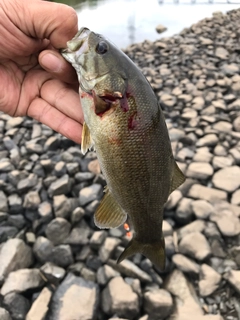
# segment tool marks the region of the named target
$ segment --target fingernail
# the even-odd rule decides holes
[[[56,56],[54,54],[48,53],[41,57],[41,65],[45,68],[52,72],[58,72],[61,68],[62,65],[60,59]]]

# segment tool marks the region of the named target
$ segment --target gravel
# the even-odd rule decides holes
[[[94,151],[82,156],[79,146],[35,120],[21,117],[16,118],[0,113],[0,319],[53,320],[89,319],[94,320],[122,319],[143,320],[192,320],[193,315],[196,320],[236,320],[240,319],[240,162],[240,52],[239,45],[240,9],[225,13],[214,13],[212,18],[204,19],[170,38],[163,38],[154,42],[146,41],[127,47],[126,52],[136,63],[150,82],[162,106],[170,136],[174,155],[187,178],[185,183],[171,194],[164,210],[163,232],[166,244],[166,270],[162,272],[156,270],[148,259],[137,253],[117,266],[116,259],[130,240],[124,229],[100,230],[94,225],[93,215],[102,197],[106,183]]]

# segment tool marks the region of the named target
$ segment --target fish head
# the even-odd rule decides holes
[[[127,78],[125,68],[118,64],[121,59],[121,54],[119,54],[119,49],[115,45],[99,34],[93,32],[86,28],[81,28],[73,39],[67,42],[67,49],[63,49],[61,53],[66,60],[72,64],[77,73],[80,85],[84,91],[89,92],[94,88],[96,89],[98,95],[103,95],[105,91],[113,91],[118,92],[121,97],[125,87],[125,81]]]

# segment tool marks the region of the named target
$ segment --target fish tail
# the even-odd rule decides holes
[[[159,241],[148,243],[143,243],[139,241],[134,238],[130,241],[125,249],[119,257],[117,261],[118,264],[128,257],[134,254],[139,253],[143,254],[146,257],[158,268],[161,270],[165,270],[165,244],[163,236]]]

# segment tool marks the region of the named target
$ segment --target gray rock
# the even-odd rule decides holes
[[[127,317],[128,319],[132,319],[138,315],[139,311],[139,302],[137,294],[132,290],[131,286],[126,283],[121,277],[115,277],[108,283],[107,287],[103,290],[102,295],[102,301],[101,306],[104,312],[109,315],[113,314],[117,314],[117,316],[122,317]]]
[[[218,142],[218,138],[216,134],[209,134],[205,135],[202,139],[201,137],[196,144],[197,147],[210,146],[215,146]]]
[[[0,243],[8,240],[9,239],[14,238],[18,232],[18,229],[16,227],[8,226],[0,226]]]
[[[47,318],[49,320],[56,320],[63,319],[61,320],[74,319],[88,320],[90,319],[95,320],[97,316],[97,309],[99,301],[99,290],[98,285],[90,281],[87,281],[80,277],[77,277],[72,274],[68,274],[67,276],[57,289],[54,294],[51,301],[50,307],[50,311]]]
[[[192,215],[193,213],[191,204],[193,200],[188,198],[182,198],[179,203],[177,207],[176,214],[175,219],[176,217],[177,223],[178,221],[181,225],[184,224],[185,224],[191,221]]]
[[[36,186],[38,182],[38,178],[37,175],[33,174],[30,174],[27,178],[23,179],[18,182],[17,187],[18,191],[23,193],[26,192]]]
[[[194,156],[193,159],[194,162],[204,162],[209,163],[213,157],[212,153],[209,152],[209,148],[207,147],[200,147],[202,148],[198,148],[197,151]]]
[[[222,235],[230,237],[235,236],[237,236],[240,232],[240,223],[239,219],[235,214],[235,213],[228,209],[222,209],[218,208],[220,209],[213,211],[215,212],[211,214],[210,220],[215,222],[217,225]]]
[[[88,281],[92,281],[95,282],[96,280],[96,276],[95,272],[87,268],[83,267],[81,271],[81,275],[83,278],[84,279]]]
[[[212,163],[215,170],[221,169],[227,167],[231,167],[234,163],[234,161],[232,157],[220,156],[216,156],[214,157],[213,158]]]
[[[161,94],[160,100],[160,104],[164,107],[171,108],[176,104],[177,100],[175,96],[165,93]]]
[[[8,204],[7,197],[3,191],[0,191],[0,211],[7,212],[8,212]]]
[[[105,286],[109,281],[111,279],[115,277],[120,276],[120,273],[118,272],[108,265],[102,265],[97,271],[96,278],[97,276],[97,282],[101,285]]]
[[[26,315],[30,307],[30,301],[22,295],[18,293],[10,293],[6,295],[5,296],[3,302],[5,306],[8,310],[10,313],[11,317],[15,320],[24,320],[26,319]]]
[[[233,127],[235,131],[240,132],[240,116],[236,117],[236,118],[233,123]]]
[[[183,238],[186,235],[195,232],[201,232],[205,229],[206,225],[207,224],[203,221],[201,220],[196,220],[179,229],[178,230],[178,234],[179,238]]]
[[[42,263],[44,263],[50,260],[52,253],[53,247],[54,247],[53,243],[46,238],[41,236],[37,238],[35,243],[33,249],[34,254],[38,260]]]
[[[8,311],[3,308],[0,307],[0,319],[3,320],[12,320],[12,319]]]
[[[60,177],[67,173],[66,165],[64,161],[60,161],[58,162],[57,162],[54,168],[54,174],[58,177]]]
[[[107,236],[107,232],[103,230],[99,231],[95,231],[92,236],[89,242],[90,246],[94,249],[99,249],[102,244],[105,240]]]
[[[44,320],[46,319],[46,315],[49,309],[49,304],[52,296],[52,292],[47,288],[44,288],[41,292],[37,298],[33,303],[28,313],[27,312],[26,320]]]
[[[91,234],[91,230],[84,220],[81,220],[71,231],[71,232],[67,238],[65,239],[65,243],[73,245],[84,245],[89,243],[89,238]]]
[[[35,289],[39,288],[43,286],[44,282],[42,278],[38,269],[21,269],[19,270],[10,272],[6,280],[1,289],[1,294],[4,296],[9,293],[14,292],[20,292],[18,293],[24,292],[30,289]]]
[[[225,59],[224,60],[228,58],[229,54],[229,53],[225,48],[221,47],[217,47],[215,51],[216,58],[217,57],[221,59]]]
[[[240,293],[240,271],[238,270],[230,270],[230,271],[225,274],[224,273],[224,278],[231,284],[236,291],[236,292]]]
[[[239,68],[237,64],[232,63],[230,64],[224,64],[221,68],[221,69],[227,77],[228,76],[233,76],[234,74],[238,74],[239,72]]]
[[[163,220],[162,225],[162,232],[164,237],[168,236],[172,236],[173,234],[173,229],[169,222],[167,220]]]
[[[188,197],[196,199],[200,199],[208,201],[211,203],[212,202],[222,200],[227,200],[227,192],[225,192],[225,191],[207,187],[199,184],[195,184],[189,189],[188,196]]]
[[[213,172],[213,168],[212,167],[209,163],[203,162],[191,162],[188,167],[187,171],[186,172],[186,176],[191,178],[198,179],[203,179],[203,180],[207,179],[212,176]]]
[[[40,197],[37,191],[29,191],[25,196],[23,206],[24,208],[33,209],[33,210],[37,209],[41,201]]]
[[[198,275],[199,273],[200,268],[199,265],[192,260],[188,258],[181,254],[174,254],[172,258],[173,263],[177,266],[177,268],[181,270],[182,272],[187,273]]]
[[[79,193],[79,202],[80,206],[84,206],[89,203],[95,200],[99,200],[101,197],[103,193],[103,190],[101,185],[99,184],[94,184],[90,186],[82,189]]]
[[[237,166],[233,166],[231,167],[227,167],[220,170],[215,173],[213,177],[212,181],[215,187],[228,192],[233,192],[237,190],[240,186],[240,168]]]
[[[0,160],[0,173],[3,172],[9,172],[14,170],[15,168],[12,163],[11,163],[9,159],[4,159]]]
[[[221,279],[221,275],[218,273],[212,268],[206,264],[203,264],[201,267],[200,272],[199,291],[201,296],[204,297],[211,295],[218,287],[220,283]]]
[[[51,202],[45,201],[41,203],[40,203],[38,207],[38,213],[43,220],[43,221],[47,221],[51,219],[52,217],[52,207],[50,203]]]
[[[51,283],[51,284],[58,285],[60,281],[64,278],[65,274],[66,273],[64,269],[58,266],[57,266],[50,262],[46,262],[40,269],[40,272],[44,279],[45,279]]]
[[[0,279],[7,276],[11,271],[14,271],[18,269],[25,268],[29,267],[32,264],[33,260],[32,253],[30,247],[25,244],[21,239],[11,239],[2,245],[0,252],[0,262],[1,260],[0,269]]]
[[[214,209],[214,208],[208,201],[204,200],[197,200],[192,202],[192,208],[194,215],[195,213],[196,218],[201,219],[206,219],[213,213]]]
[[[10,118],[6,123],[6,130],[8,130],[12,128],[18,127],[24,122],[24,118],[22,117],[13,117],[15,118]]]
[[[164,26],[160,24],[159,23],[156,27],[157,34],[158,33],[162,33],[168,29]]]
[[[152,281],[152,279],[147,272],[145,272],[136,265],[131,261],[126,259],[127,260],[123,260],[120,264],[116,264],[116,262],[112,260],[109,260],[108,263],[112,268],[124,275],[129,277],[138,278],[141,282],[146,283],[151,283]]]
[[[71,225],[66,219],[58,217],[58,218],[53,219],[47,226],[46,230],[45,231],[47,238],[55,245],[63,243],[67,238],[70,232],[71,226]]]
[[[60,178],[50,184],[48,191],[49,196],[52,197],[56,195],[64,194],[68,194],[70,191],[71,184],[70,183],[69,176],[66,174]]]
[[[231,199],[231,203],[235,205],[240,205],[240,189],[239,189],[235,191],[232,195]]]
[[[72,251],[70,246],[68,245],[60,245],[58,246],[53,248],[50,261],[59,266],[64,268],[67,267],[74,262]]]
[[[71,217],[71,223],[74,224],[80,222],[83,217],[84,217],[85,213],[84,209],[80,207],[76,207],[72,212]]]
[[[44,145],[44,149],[45,151],[50,150],[56,150],[58,148],[59,144],[59,140],[57,136],[52,136],[48,138]]]
[[[168,210],[170,210],[176,207],[176,206],[182,198],[182,192],[179,190],[174,190],[170,195],[166,204],[165,203],[165,208]]]
[[[211,249],[207,240],[204,235],[199,232],[194,232],[184,236],[182,240],[180,241],[179,246],[179,251],[184,254],[186,254],[200,261],[202,261],[211,255]]]
[[[106,262],[110,257],[115,249],[121,242],[121,240],[116,238],[111,237],[107,237],[104,242],[99,251],[99,256],[102,262]]]
[[[216,122],[213,126],[213,129],[217,130],[217,131],[226,133],[231,132],[232,128],[232,124],[230,122],[224,121],[220,121]]]
[[[41,136],[42,132],[41,125],[34,123],[33,126],[32,130],[31,139],[34,139]]]
[[[145,292],[143,297],[144,299],[144,310],[149,316],[152,320],[159,320],[167,318],[170,315],[173,308],[173,300],[170,293],[167,291],[163,289],[156,289],[151,291]]]

